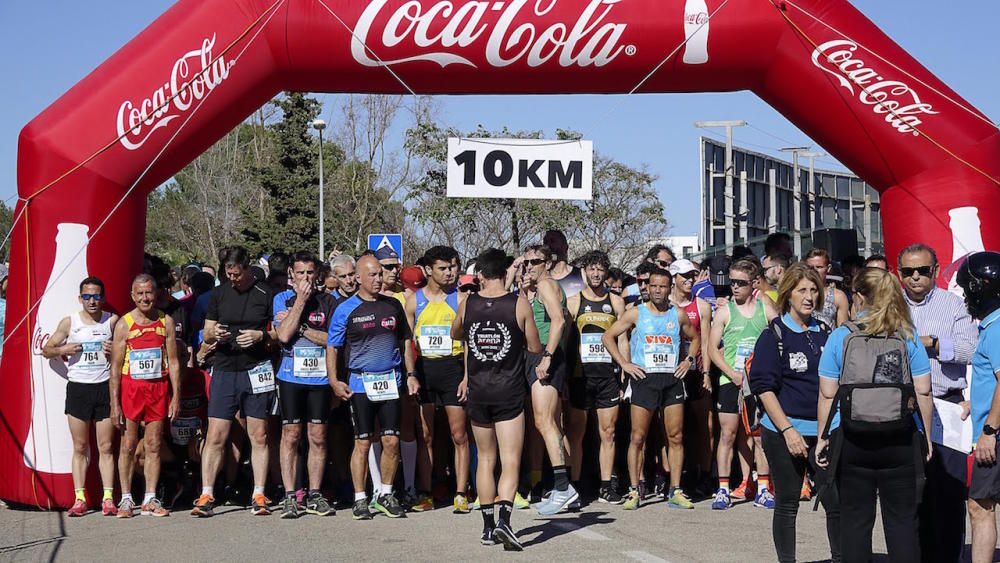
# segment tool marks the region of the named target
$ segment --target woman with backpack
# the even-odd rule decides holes
[[[772,535],[779,562],[795,562],[796,521],[801,489],[805,475],[814,471],[809,465],[818,440],[817,405],[819,390],[818,370],[822,351],[831,329],[813,316],[823,305],[822,282],[816,270],[800,261],[787,268],[777,286],[777,305],[782,315],[772,321],[756,342],[749,374],[750,389],[758,396],[765,413],[761,420],[763,449],[769,461],[776,502],[772,523]],[[832,558],[833,562],[840,562],[840,518],[836,490],[831,490],[822,497]],[[823,480],[823,470],[819,470],[818,480]]]
[[[875,523],[876,503],[880,503],[889,561],[911,562],[921,560],[917,531],[917,502],[921,497],[924,465],[930,454],[929,435],[918,431],[914,415],[919,414],[924,429],[930,428],[933,407],[928,356],[917,335],[898,281],[887,271],[869,267],[861,270],[855,277],[853,288],[858,317],[833,331],[824,348],[819,365],[820,385],[818,419],[821,432],[815,451],[817,466],[828,468],[839,494],[842,558],[845,563],[868,562],[871,558],[872,532]],[[840,415],[837,435],[830,441],[831,416]]]

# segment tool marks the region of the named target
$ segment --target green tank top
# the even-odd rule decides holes
[[[728,305],[730,319],[723,333],[724,356],[726,363],[736,371],[745,373],[746,361],[753,352],[757,339],[767,326],[767,320],[762,300],[757,299],[753,316],[748,318],[742,315],[734,302],[730,301]],[[730,383],[731,379],[723,374],[720,379],[720,384]]]
[[[544,305],[538,297],[537,291],[535,295],[530,301],[534,319],[538,329],[540,342],[544,348],[547,344],[551,326],[551,319],[546,310]],[[560,287],[561,306],[565,311],[567,300],[565,294]],[[568,331],[564,330],[563,338],[560,341],[559,346],[563,347],[568,337]]]

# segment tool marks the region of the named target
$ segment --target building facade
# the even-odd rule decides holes
[[[734,146],[732,150],[732,168],[727,179],[726,166],[726,144],[701,136],[701,199],[702,219],[700,233],[702,255],[728,254],[734,245],[748,245],[759,255],[762,251],[764,238],[771,232],[788,232],[795,239],[797,255],[802,256],[812,248],[813,232],[826,229],[853,229],[857,235],[858,254],[864,256],[883,252],[882,227],[879,211],[879,194],[875,189],[853,174],[810,167],[809,159],[800,158],[798,163],[799,193],[797,197],[795,185],[796,163]]]

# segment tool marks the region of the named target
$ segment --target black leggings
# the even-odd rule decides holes
[[[815,474],[817,483],[825,482],[825,471],[813,465],[816,436],[803,437],[808,447],[808,458],[794,457],[790,454],[783,436],[764,427],[762,439],[763,447],[770,466],[771,477],[775,494],[775,506],[772,523],[772,533],[778,560],[783,563],[796,561],[796,521],[799,508],[801,489],[806,472]],[[839,501],[836,487],[826,487],[821,499],[826,515],[826,525],[832,560],[837,563],[841,560],[840,547],[840,518]]]
[[[875,522],[877,499],[880,505],[889,561],[894,562],[915,562],[921,559],[917,532],[918,470],[922,476],[923,467],[917,467],[915,449],[919,449],[922,436],[915,439],[913,431],[905,431],[876,438],[866,437],[842,433],[844,440],[837,471],[838,489],[845,494],[841,499],[843,562],[850,563],[871,561],[872,551],[872,533]]]

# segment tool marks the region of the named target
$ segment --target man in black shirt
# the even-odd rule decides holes
[[[493,545],[499,540],[507,550],[520,552],[523,548],[510,526],[510,518],[516,491],[525,430],[523,413],[526,391],[523,376],[525,352],[542,353],[542,347],[530,305],[523,293],[519,296],[507,292],[504,284],[508,258],[502,250],[490,249],[479,256],[477,263],[481,289],[461,303],[452,326],[452,338],[464,341],[467,367],[468,409],[477,448],[478,461],[476,479],[484,525],[481,541],[482,545]],[[498,447],[501,472],[498,488],[494,478]],[[495,520],[493,499],[497,496],[499,491],[499,523]]]
[[[208,408],[209,423],[205,446],[202,455],[202,492],[191,514],[202,517],[213,516],[213,486],[221,464],[224,445],[237,410],[247,419],[247,433],[251,441],[254,484],[251,513],[255,515],[266,515],[270,513],[264,491],[268,467],[267,417],[275,401],[275,374],[266,345],[268,339],[274,337],[268,333],[272,312],[273,296],[266,285],[255,280],[250,270],[249,256],[245,248],[234,246],[223,251],[222,262],[229,282],[214,289],[209,301],[204,330],[204,343],[216,345]]]

